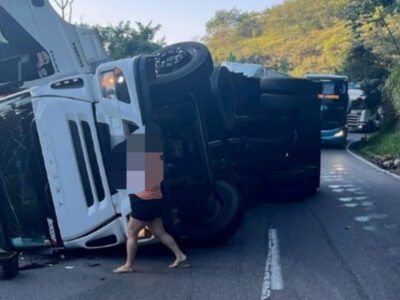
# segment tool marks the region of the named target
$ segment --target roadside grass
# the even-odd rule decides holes
[[[366,141],[360,143],[357,150],[363,154],[367,156],[382,155],[400,155],[400,124],[398,124],[390,128],[384,129]]]

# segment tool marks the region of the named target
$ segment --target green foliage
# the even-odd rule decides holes
[[[393,125],[395,126],[388,127],[372,137],[367,143],[363,144],[360,148],[360,152],[367,156],[382,155],[399,155],[400,151],[400,130],[399,126]]]
[[[235,62],[237,61],[237,57],[231,52],[230,54],[229,52],[229,55],[226,59],[226,61],[231,62]]]
[[[346,56],[344,62],[341,72],[349,76],[349,80],[355,82],[359,82],[367,95],[366,104],[370,109],[374,110],[381,104],[381,90],[388,75],[387,67],[381,57],[375,54],[371,48],[367,48],[361,43],[355,43]]]
[[[362,44],[356,43],[350,50],[347,54],[344,61],[344,65],[342,69],[343,73],[349,76],[350,81],[360,82],[366,79],[377,79],[379,80],[383,78],[387,75],[386,67],[384,63],[381,58],[374,53],[371,48],[367,48]]]
[[[215,60],[219,62],[225,60],[232,52],[241,61],[264,64],[269,67],[275,68],[286,73],[289,72],[294,75],[301,76],[308,72],[335,72],[343,62],[341,58],[346,52],[350,45],[349,30],[345,25],[343,10],[349,0],[293,0],[262,12],[245,12],[237,9],[218,11],[212,19],[207,24],[207,34],[204,40],[212,52]]]
[[[213,54],[215,61],[220,62],[226,59],[230,53],[234,53],[238,61],[257,62],[273,68],[277,68],[296,76],[302,76],[306,73],[336,73],[344,70],[354,76],[359,78],[363,73],[369,76],[385,78],[381,68],[386,69],[399,57],[396,44],[400,36],[400,27],[399,0],[286,0],[283,4],[260,12],[247,12],[236,9],[219,11],[214,16],[207,24],[207,34],[204,39]],[[358,46],[362,46],[368,54],[359,63],[353,53],[359,51]],[[357,68],[362,66],[362,62],[370,60],[375,62],[367,68],[363,66],[356,76]]]
[[[259,36],[262,32],[262,27],[258,20],[259,13],[253,13],[243,12],[235,8],[229,11],[225,10],[220,10],[216,12],[214,17],[209,21],[207,22],[206,27],[207,35],[209,39],[215,38],[219,36],[223,33],[235,34],[241,37],[254,37]]]
[[[98,25],[94,27],[98,30],[106,49],[111,58],[116,59],[131,57],[140,54],[145,54],[153,52],[163,46],[164,42],[162,41],[154,42],[155,35],[161,27],[160,25],[153,26],[151,22],[146,25],[139,22],[135,23],[137,28],[132,27],[131,23],[129,21],[125,22],[121,22],[116,26],[111,25],[103,26]]]
[[[383,91],[386,118],[389,124],[390,125],[397,122],[400,118],[400,65],[396,65],[391,68],[390,74],[386,82]]]

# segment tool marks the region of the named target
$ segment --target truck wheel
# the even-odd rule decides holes
[[[154,70],[155,76],[151,83],[157,89],[173,91],[179,90],[198,85],[199,81],[209,80],[208,79],[213,70],[213,63],[211,55],[206,46],[200,43],[192,42],[184,42],[162,48],[153,53],[154,61]]]
[[[209,218],[200,223],[193,223],[188,220],[183,221],[181,228],[186,240],[194,242],[198,242],[204,244],[218,244],[223,242],[233,236],[239,228],[244,217],[245,207],[242,199],[235,187],[224,181],[215,181],[215,204],[214,214]]]
[[[226,130],[231,130],[234,126],[236,114],[236,97],[232,74],[226,67],[220,66],[215,68],[213,73],[211,76],[211,86],[212,98],[208,99],[215,103],[207,103],[207,106],[214,106],[219,119],[220,119],[223,126]]]

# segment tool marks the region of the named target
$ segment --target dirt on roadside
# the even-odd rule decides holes
[[[398,175],[400,175],[400,155],[377,155],[367,154],[362,151],[360,151],[361,146],[362,148],[363,143],[362,141],[354,143],[351,147],[350,150],[354,152],[358,155],[369,161],[374,164],[383,169]]]

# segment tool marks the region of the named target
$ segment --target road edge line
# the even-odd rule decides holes
[[[389,175],[396,179],[400,180],[400,176],[389,171],[383,169],[372,163],[359,155],[355,154],[354,152],[350,150],[350,146],[357,142],[358,141],[351,141],[346,147],[346,151],[351,155],[361,161],[373,168],[381,172],[382,173]]]

